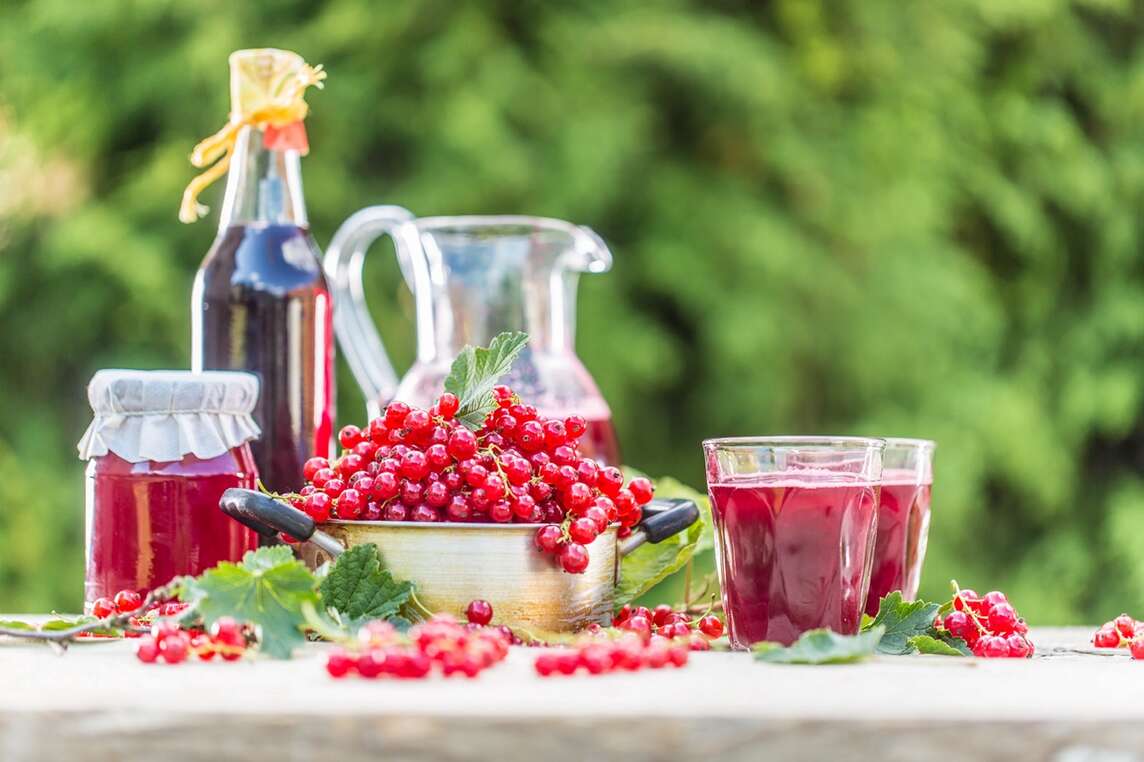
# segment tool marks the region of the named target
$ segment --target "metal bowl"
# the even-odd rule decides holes
[[[620,559],[646,542],[657,543],[691,526],[699,517],[698,507],[689,500],[660,500],[645,507],[644,518],[628,538],[618,541],[618,525],[609,526],[590,546],[589,565],[582,574],[565,573],[554,558],[537,550],[533,541],[540,524],[487,524],[343,521],[324,522],[319,529],[309,516],[287,504],[251,490],[227,489],[219,503],[222,511],[268,538],[282,533],[301,541],[300,555],[312,569],[356,545],[375,543],[393,577],[414,582],[418,598],[429,610],[462,616],[470,600],[485,599],[493,605],[497,622],[545,631],[574,631],[594,622],[605,623],[611,617]]]

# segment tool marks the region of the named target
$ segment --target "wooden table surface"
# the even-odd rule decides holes
[[[533,649],[514,648],[508,660],[473,680],[459,678],[404,682],[330,679],[323,670],[323,646],[310,645],[293,660],[146,666],[133,658],[131,641],[77,644],[61,655],[46,647],[6,642],[0,649],[0,761],[210,759],[448,760],[474,758],[547,762],[604,758],[626,760],[707,759],[1058,760],[1065,762],[1126,762],[1144,759],[1144,662],[1132,662],[1126,652],[1100,653],[1087,646],[1090,629],[1041,629],[1031,633],[1040,655],[1033,660],[989,660],[941,657],[881,657],[860,665],[807,667],[760,664],[744,653],[697,653],[685,669],[541,679],[532,670]]]

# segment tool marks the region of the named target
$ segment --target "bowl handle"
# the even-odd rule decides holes
[[[312,542],[333,557],[340,555],[344,550],[343,546],[331,536],[318,530],[312,518],[288,504],[256,491],[238,488],[230,488],[223,493],[219,506],[224,513],[265,537],[275,537],[280,533],[302,542]]]
[[[647,542],[658,543],[688,528],[698,520],[700,515],[698,507],[695,502],[687,499],[675,498],[654,500],[643,508],[644,516],[629,537],[621,541],[619,549],[622,558]]]

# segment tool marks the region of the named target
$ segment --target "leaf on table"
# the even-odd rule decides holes
[[[521,332],[503,332],[494,337],[488,348],[467,346],[458,354],[444,383],[444,390],[458,396],[460,404],[455,418],[473,431],[481,427],[486,417],[497,406],[491,392],[498,380],[510,370],[516,358],[527,344],[529,339],[528,334]]]
[[[878,644],[878,651],[885,654],[898,655],[909,653],[913,650],[909,643],[909,639],[921,635],[930,635],[935,615],[939,608],[939,604],[922,601],[906,602],[899,591],[893,591],[881,600],[877,615],[871,623],[862,629],[871,631],[878,626],[884,627],[885,635]]]
[[[37,628],[30,623],[19,620],[0,620],[0,629],[16,630],[23,631],[35,631]]]
[[[918,635],[908,639],[907,643],[911,649],[923,654],[961,657],[969,654],[963,652],[949,642],[931,635]],[[964,641],[957,639],[963,645]]]
[[[859,662],[874,655],[886,629],[879,625],[855,635],[841,635],[828,629],[819,629],[806,632],[791,646],[784,647],[779,644],[768,642],[756,644],[752,649],[757,660],[768,663],[813,665],[822,664],[843,664]]]
[[[376,544],[369,543],[352,547],[338,557],[327,576],[321,581],[319,592],[324,605],[337,611],[340,619],[350,627],[354,623],[374,619],[384,619],[391,620],[399,616],[403,606],[410,600],[413,592],[412,582],[395,580],[386,568]]]
[[[302,628],[305,620],[302,611],[303,602],[317,602],[316,579],[303,564],[295,559],[290,547],[274,546],[247,552],[240,563],[224,562],[187,582],[181,596],[183,600],[193,605],[208,626],[220,617],[227,616],[257,626],[261,650],[273,658],[289,658],[294,648],[304,643]]]
[[[657,544],[646,543],[621,560],[620,578],[614,597],[615,605],[620,606],[637,598],[667,577],[683,568],[696,552],[712,547],[711,511],[708,499],[693,489],[670,477],[664,477],[654,481],[656,498],[686,498],[696,502],[700,510],[700,518],[685,531],[664,540]],[[636,470],[625,466],[624,470],[626,479],[644,475]]]

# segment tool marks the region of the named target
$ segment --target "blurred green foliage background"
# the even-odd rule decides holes
[[[175,218],[193,144],[223,124],[228,108],[226,56],[233,48],[286,47],[329,69],[327,88],[309,95],[311,154],[303,166],[312,225],[321,244],[354,209],[373,203],[400,203],[419,213],[534,213],[589,224],[612,244],[615,270],[581,281],[579,350],[612,405],[629,462],[702,486],[699,439],[713,435],[828,432],[930,437],[939,441],[932,534],[922,593],[942,597],[950,577],[980,590],[1001,587],[1034,624],[1105,620],[1125,609],[1144,615],[1144,267],[1144,46],[1144,5],[1126,0],[875,0],[479,2],[234,2],[5,0],[0,12],[0,610],[78,609],[82,590],[83,478],[74,447],[88,420],[84,384],[101,367],[186,367],[191,279],[213,236],[213,220],[183,227]],[[380,251],[371,274],[382,332],[399,362],[412,357],[411,303]],[[362,398],[342,365],[339,405],[342,423],[363,418]],[[217,207],[222,184],[204,199]]]

